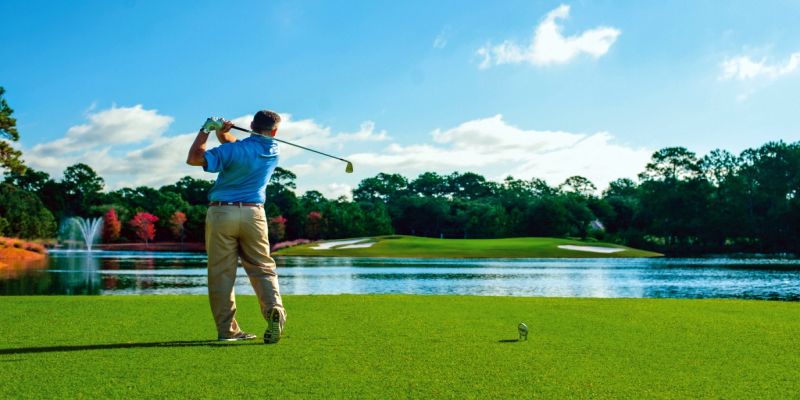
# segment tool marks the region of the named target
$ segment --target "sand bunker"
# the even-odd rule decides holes
[[[319,250],[328,250],[334,248],[340,249],[363,248],[371,247],[375,242],[365,243],[358,243],[364,241],[364,239],[356,239],[354,240],[328,241],[320,243],[310,249]]]
[[[564,245],[557,246],[562,249],[578,251],[590,252],[599,253],[605,253],[608,254],[623,251],[626,249],[604,247],[588,246]]]
[[[372,246],[375,242],[371,242],[367,243],[353,244],[342,246],[336,247],[336,249],[345,249],[364,248],[368,248]]]

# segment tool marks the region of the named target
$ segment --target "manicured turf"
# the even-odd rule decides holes
[[[275,255],[314,256],[377,257],[462,258],[557,258],[618,257],[649,257],[662,256],[660,254],[602,242],[585,242],[566,239],[539,237],[509,238],[503,239],[442,239],[397,235],[364,238],[363,242],[377,242],[369,248],[316,250],[311,248],[317,245],[316,243],[297,246],[276,251]],[[560,249],[558,245],[572,245],[623,248],[621,252],[607,254]]]
[[[365,295],[361,296],[285,296],[289,317],[286,335],[279,344],[206,342],[215,336],[205,296],[35,297],[0,297],[0,398],[265,398],[276,399],[309,398],[703,398],[780,399],[797,398],[800,388],[800,303],[710,300],[593,299]],[[244,328],[261,333],[263,326],[254,297],[239,297],[239,319]],[[531,332],[528,342],[515,342],[517,322],[527,321]]]

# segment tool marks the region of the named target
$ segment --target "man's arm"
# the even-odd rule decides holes
[[[207,167],[207,162],[205,158],[206,147],[206,143],[210,134],[201,129],[198,133],[193,143],[190,148],[187,159],[187,165]]]

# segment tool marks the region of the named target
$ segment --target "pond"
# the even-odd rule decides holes
[[[738,298],[800,301],[800,259],[747,259],[725,258],[693,259],[660,258],[654,259],[440,259],[276,257],[283,294],[397,293],[414,294],[446,294],[506,296],[677,298]],[[0,270],[0,295],[53,295],[206,294],[206,256],[202,253],[110,252],[57,252],[52,252],[48,263],[37,267]],[[241,267],[238,272],[236,292],[243,295],[254,293]]]

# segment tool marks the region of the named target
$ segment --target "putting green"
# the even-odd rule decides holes
[[[313,243],[279,250],[274,253],[280,256],[330,256],[361,257],[456,258],[588,258],[653,257],[661,256],[661,254],[602,242],[588,242],[566,239],[539,237],[507,238],[501,239],[441,239],[411,236],[394,235],[365,238],[341,239]],[[619,249],[623,251],[605,253],[576,250],[558,246],[574,246],[573,248],[597,247]],[[342,242],[331,247],[320,249],[314,247],[328,247],[325,242]],[[367,247],[361,246],[374,243]]]
[[[800,393],[800,303],[757,301],[474,297],[464,296],[285,296],[289,320],[285,337],[276,346],[258,342],[226,343],[207,341],[215,336],[206,296],[0,297],[0,398],[423,398],[674,398],[789,399]],[[239,296],[239,321],[245,329],[261,333],[264,327],[254,296]],[[517,324],[522,321],[530,327],[529,341],[517,343]]]

